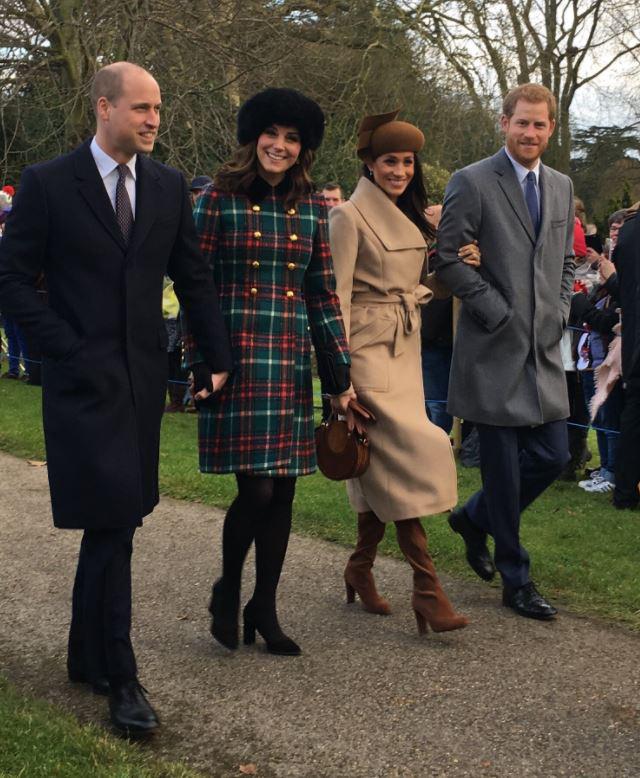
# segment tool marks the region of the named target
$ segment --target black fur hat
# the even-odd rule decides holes
[[[320,145],[324,131],[324,114],[317,103],[296,90],[283,88],[268,88],[256,94],[243,103],[239,110],[237,122],[237,140],[242,146],[256,140],[266,127],[272,124],[296,127],[300,134],[303,148],[315,151]]]

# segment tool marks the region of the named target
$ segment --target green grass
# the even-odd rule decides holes
[[[82,726],[72,717],[45,703],[28,699],[16,692],[4,679],[0,678],[0,777],[5,778],[85,778],[90,775],[94,778],[196,778],[200,774],[177,764],[160,762],[139,747],[117,739],[96,726]]]
[[[640,557],[640,513],[614,510],[609,495],[588,495],[573,484],[558,482],[546,491],[523,516],[522,538],[532,557],[532,573],[541,590],[563,606],[580,613],[594,615],[618,621],[640,630],[640,589],[636,568]],[[166,415],[163,424],[160,467],[160,483],[162,494],[225,508],[236,493],[234,476],[201,475],[197,469],[197,445],[196,418],[191,415]],[[354,517],[349,507],[343,484],[329,481],[318,474],[299,479],[294,514],[294,530],[301,533],[351,546],[355,533]],[[3,380],[0,384],[0,448],[21,457],[39,459],[45,457],[40,421],[40,389]],[[425,520],[432,552],[439,570],[464,578],[474,578],[463,558],[461,541],[450,531],[442,514]],[[459,467],[459,500],[464,501],[479,485],[478,470]],[[392,528],[388,528],[381,552],[400,557]],[[597,452],[595,440],[591,440],[591,450]]]

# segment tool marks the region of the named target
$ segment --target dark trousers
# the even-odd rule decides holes
[[[448,434],[450,433],[453,425],[453,418],[446,410],[446,403],[448,396],[449,378],[452,356],[452,347],[427,345],[423,344],[421,354],[423,382],[427,414],[430,420]]]
[[[137,674],[136,663],[130,638],[131,618],[131,566],[132,544],[135,528],[120,528],[111,530],[85,530],[81,542],[72,600],[72,614],[69,638],[68,665],[70,675],[80,675],[90,680],[105,676],[114,684],[135,679]]]
[[[495,544],[495,564],[507,587],[521,587],[529,581],[529,555],[520,542],[519,532],[521,512],[529,505],[557,478],[569,459],[566,420],[560,420],[534,427],[506,427],[477,424],[480,446],[481,471],[483,488],[471,497],[464,508],[472,522],[493,537]]]
[[[616,484],[613,496],[614,503],[623,507],[633,507],[638,504],[640,497],[638,490],[638,485],[640,481],[640,385],[627,385],[624,390],[624,405],[621,416],[616,465]]]

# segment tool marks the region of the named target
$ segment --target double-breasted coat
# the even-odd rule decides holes
[[[43,420],[54,523],[57,527],[98,529],[137,526],[158,502],[158,471],[159,439],[167,382],[167,337],[161,311],[164,274],[173,277],[175,292],[190,316],[205,361],[216,371],[231,369],[230,352],[212,280],[199,249],[183,175],[142,155],[137,156],[135,224],[129,246],[125,244],[110,201],[87,142],[69,155],[25,169],[0,248],[0,309],[16,318],[39,344],[43,354]],[[33,283],[43,269],[49,293],[49,307],[42,306]]]
[[[542,221],[537,238],[518,178],[504,148],[495,155],[456,172],[447,187],[437,240],[436,275],[462,302],[455,340],[449,390],[448,412],[463,419],[498,426],[537,425],[566,418],[570,411],[559,344],[568,318],[575,266],[573,252],[574,208],[572,183],[568,177],[541,164],[540,181]],[[458,247],[478,239],[482,260],[479,270],[464,264],[458,257]]]
[[[292,207],[285,205],[286,181],[275,190],[258,177],[248,194],[229,194],[210,186],[196,202],[195,217],[202,251],[210,263],[231,341],[234,369],[226,385],[199,413],[200,471],[217,473],[240,472],[272,476],[297,476],[311,473],[316,469],[311,361],[311,334],[320,359],[328,360],[344,378],[323,389],[334,394],[347,389],[349,357],[337,295],[328,240],[326,204],[320,195],[305,196]],[[190,339],[186,340],[185,360],[188,367],[200,359]]]
[[[457,501],[456,470],[448,435],[429,421],[426,413],[421,366],[420,305],[428,302],[433,293],[420,283],[426,268],[426,244],[422,233],[376,185],[362,177],[348,202],[330,211],[330,238],[339,298],[347,331],[352,362],[351,375],[354,388],[364,405],[372,410],[378,420],[367,428],[371,446],[370,466],[362,476],[346,482],[352,508],[359,512],[373,510],[381,521],[388,522],[435,514],[453,507]]]

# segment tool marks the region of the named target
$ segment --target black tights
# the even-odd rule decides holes
[[[291,526],[292,510],[296,481],[295,477],[271,477],[236,474],[238,494],[226,514],[223,529],[223,576],[225,599],[238,607],[243,564],[251,544],[255,540],[256,552],[256,582],[252,600],[261,611],[270,613],[275,618],[276,592],[287,548]]]

